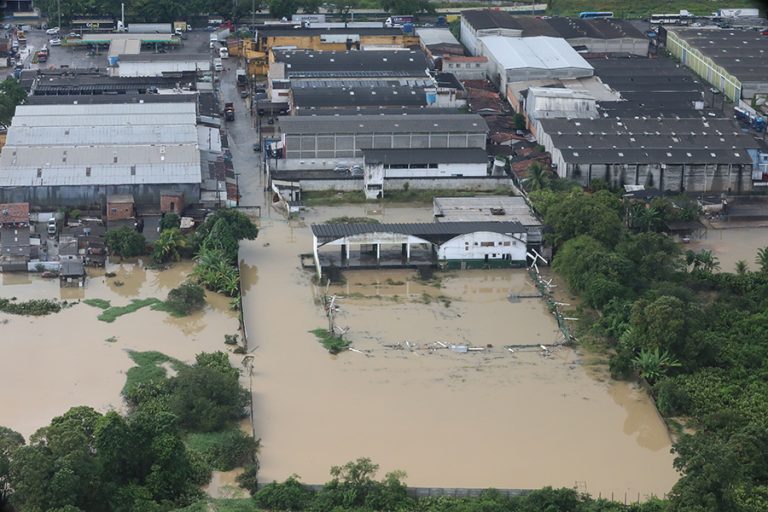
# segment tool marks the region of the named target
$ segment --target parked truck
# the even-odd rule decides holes
[[[234,103],[230,102],[226,102],[228,103],[225,103],[224,112],[226,122],[227,121],[233,121],[235,118]]]
[[[246,70],[244,69],[236,69],[236,82],[239,93],[241,98],[244,98],[248,96],[248,91],[247,84],[248,86]]]
[[[725,9],[719,9],[714,15],[718,17],[730,18],[749,17],[759,17],[759,10],[756,8],[727,8]]]
[[[174,33],[180,35],[184,32],[192,31],[191,30],[191,26],[185,21],[174,21],[173,24]]]

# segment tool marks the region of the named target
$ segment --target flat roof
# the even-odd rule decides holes
[[[132,54],[139,54],[141,50],[141,39],[115,39],[110,44],[108,55],[113,57],[116,56],[124,56]]]
[[[481,163],[488,164],[488,155],[484,149],[476,148],[442,148],[440,149],[362,149],[364,157],[366,163],[401,164],[424,163],[456,163],[460,164]]]
[[[523,38],[517,38],[501,36],[486,36],[479,39],[494,59],[506,69],[522,69],[529,68],[550,70],[567,68],[574,69],[593,70],[592,66],[567,43],[564,39],[544,36]]]
[[[449,28],[424,28],[420,27],[416,29],[416,34],[425,46],[442,45],[456,45],[461,46],[461,44],[451,32]]]
[[[481,116],[474,114],[416,114],[407,116],[393,115],[371,115],[357,116],[353,120],[348,117],[322,116],[282,117],[280,121],[280,127],[285,134],[356,133],[371,133],[382,132],[386,133],[437,132],[487,133],[488,127],[485,121]]]
[[[401,28],[354,27],[340,28],[320,28],[293,26],[260,26],[256,26],[258,36],[269,37],[312,37],[325,34],[334,35],[344,35],[348,34],[352,35],[393,36],[402,36],[404,34]]]
[[[434,197],[433,202],[433,208],[438,222],[467,222],[490,221],[498,222],[511,221],[517,221],[526,226],[542,226],[541,222],[533,214],[523,198],[518,196],[478,196],[474,197]]]
[[[84,34],[81,39],[75,41],[76,44],[101,43],[110,43],[117,40],[138,40],[142,42],[155,42],[178,43],[178,39],[170,34],[164,34],[150,33],[146,34],[136,33],[100,33],[96,34]]]
[[[73,126],[18,126],[8,132],[6,144],[12,146],[58,146],[81,145],[104,145],[171,144],[188,144],[197,142],[197,132],[193,124],[189,124],[174,126],[170,129],[166,126],[152,124],[138,125],[124,125],[100,126],[97,130],[90,126],[77,125]]]
[[[623,38],[646,39],[645,35],[630,22],[616,19],[584,19],[557,17],[542,18],[523,15],[515,15],[509,12],[486,9],[480,10],[466,10],[462,12],[462,17],[476,30],[485,30],[497,28],[502,28],[521,31],[522,37],[546,36],[559,37],[570,39],[590,38],[595,39],[616,39]]]
[[[711,28],[674,28],[670,27],[669,31],[674,33],[690,45],[743,82],[761,82],[768,83],[768,37],[761,35],[758,31]]]

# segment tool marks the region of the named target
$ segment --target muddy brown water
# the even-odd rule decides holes
[[[118,318],[112,324],[96,320],[101,310],[81,303],[56,314],[43,317],[25,317],[0,313],[0,424],[18,431],[26,437],[58,415],[77,405],[89,405],[101,411],[124,409],[120,393],[125,381],[125,372],[134,365],[126,350],[148,351],[155,350],[187,362],[194,362],[194,355],[203,351],[224,350],[223,334],[236,332],[238,324],[236,315],[228,309],[228,298],[213,294],[207,294],[208,303],[204,310],[184,318],[174,318],[166,313],[145,308]],[[110,300],[113,306],[125,305],[133,298],[155,297],[164,299],[168,291],[182,282],[191,269],[191,262],[177,264],[165,271],[147,270],[139,262],[109,265],[108,270],[117,274],[115,278],[105,278],[102,272],[94,272],[85,289],[60,288],[57,280],[48,280],[24,274],[3,274],[0,283],[0,296],[22,300],[37,298],[59,298],[73,300],[84,298],[100,298]],[[114,343],[105,340],[115,337]]]
[[[736,264],[740,259],[746,261],[750,270],[755,271],[759,268],[755,261],[758,249],[768,246],[768,227],[740,227],[738,228],[708,229],[705,238],[693,241],[687,245],[683,246],[684,250],[690,249],[696,251],[703,249],[711,250],[720,261],[720,270],[726,272],[734,272]]]
[[[274,215],[264,219],[259,239],[242,245],[241,254],[247,265],[243,276],[250,289],[243,301],[250,346],[256,347],[253,383],[256,433],[262,438],[260,481],[281,480],[295,473],[308,483],[326,482],[330,466],[365,456],[380,464],[383,472],[398,469],[406,471],[409,486],[535,488],[546,485],[575,487],[592,493],[631,499],[667,493],[677,479],[667,431],[647,395],[632,385],[610,380],[604,367],[591,365],[577,350],[557,348],[546,358],[537,348],[509,352],[503,345],[550,344],[560,337],[553,319],[541,301],[532,298],[509,302],[508,295],[534,290],[523,270],[474,271],[439,274],[440,287],[419,282],[412,271],[347,271],[347,284],[330,288],[339,298],[337,325],[349,329],[347,337],[361,353],[347,352],[331,357],[308,330],[328,326],[309,272],[299,268],[298,253],[311,252],[310,223],[338,216],[373,216],[385,222],[431,221],[431,209],[389,207],[380,212],[361,206],[311,209],[304,221],[287,222]],[[481,352],[460,354],[447,350],[394,350],[385,346],[404,342],[421,347],[436,342],[493,347]]]

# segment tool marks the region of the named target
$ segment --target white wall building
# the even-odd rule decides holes
[[[570,46],[564,39],[546,36],[522,38],[515,38],[499,36],[489,36],[480,38],[482,48],[481,53],[489,59],[488,68],[488,78],[499,86],[499,91],[506,92],[508,82],[515,81],[549,79],[553,78],[564,79],[572,79],[591,76],[595,73],[593,67]]]
[[[526,233],[522,232],[516,233],[501,233],[485,231],[478,231],[460,235],[440,245],[437,250],[437,256],[438,262],[442,262],[450,265],[455,262],[463,262],[465,266],[487,265],[492,266],[504,266],[511,265],[515,262],[525,262],[527,249],[526,242]]]

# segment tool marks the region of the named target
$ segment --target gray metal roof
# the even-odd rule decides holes
[[[50,106],[28,105],[20,105],[16,110],[14,118],[39,116],[43,117],[60,116],[89,116],[87,117],[106,115],[110,116],[119,115],[148,115],[177,114],[195,114],[195,105],[190,103],[169,103],[167,104],[112,104],[90,105],[77,105],[71,104]]]
[[[194,125],[178,125],[169,130],[167,126],[155,125],[126,125],[90,126],[16,126],[9,130],[6,143],[9,146],[65,146],[88,145],[112,145],[116,146],[127,145],[154,144],[197,144],[197,131]]]
[[[523,198],[518,196],[478,196],[474,197],[434,197],[433,202],[433,207],[436,219],[441,222],[513,221],[517,221],[527,227],[541,226],[541,222],[533,214]]]
[[[590,75],[593,70],[592,66],[563,39],[543,36],[524,38],[516,38],[494,35],[479,38],[486,49],[484,54],[492,58],[507,70],[514,69],[578,69],[587,71]]]
[[[429,238],[438,237],[447,239],[464,234],[479,232],[489,232],[505,234],[523,233],[527,230],[518,222],[447,222],[443,223],[383,224],[313,224],[311,228],[314,235],[321,241],[330,241],[349,236],[372,233],[395,233],[415,236],[422,238]]]
[[[301,77],[326,77],[333,76],[353,78],[357,76],[365,77],[388,76],[424,76],[429,66],[425,53],[420,50],[334,51],[294,50],[273,50],[275,61],[285,63],[285,75],[290,78]]]
[[[481,116],[474,114],[440,114],[436,115],[422,114],[414,115],[368,115],[351,117],[320,116],[284,117],[280,119],[280,128],[286,135],[332,133],[374,133],[378,132],[397,133],[432,133],[436,132],[467,133],[487,133],[488,127],[485,121]]]
[[[93,127],[97,127],[126,124],[131,125],[161,125],[165,126],[189,124],[190,115],[186,114],[162,114],[154,116],[143,114],[139,115],[106,115],[90,117],[87,120],[87,125]],[[22,126],[40,127],[49,126],[59,126],[66,127],[73,126],[73,119],[66,116],[57,116],[45,117],[41,116],[27,117],[14,116],[11,127]],[[43,105],[47,107],[60,105]]]
[[[364,157],[366,163],[403,164],[422,163],[426,164],[433,163],[488,163],[488,155],[484,149],[476,148],[442,148],[440,149],[362,149]]]
[[[416,34],[420,39],[423,45],[428,47],[434,45],[444,44],[462,46],[451,32],[449,28],[422,28],[420,27],[416,29]]]
[[[397,87],[375,87],[333,88],[316,89],[312,88],[300,88],[292,91],[294,105],[298,108],[318,108],[340,106],[348,107],[367,106],[427,106],[426,94],[423,88],[413,88],[405,86]]]

